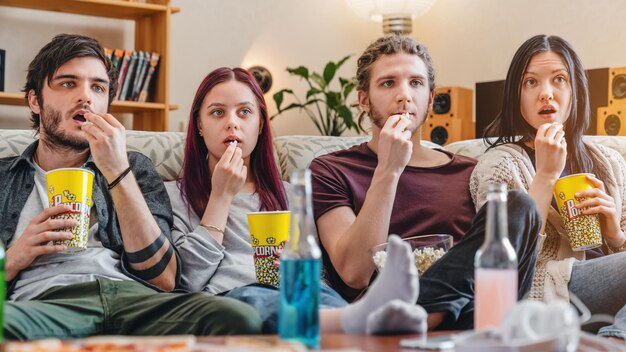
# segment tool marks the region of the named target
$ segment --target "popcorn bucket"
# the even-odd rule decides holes
[[[92,191],[94,175],[93,171],[77,168],[64,168],[50,171],[46,173],[46,178],[48,195],[48,199],[50,207],[61,205],[67,205],[71,208],[70,212],[54,216],[53,219],[73,219],[77,220],[79,224],[73,227],[59,230],[57,231],[69,231],[75,236],[70,240],[54,241],[54,245],[66,245],[68,248],[66,253],[71,253],[83,251],[87,248],[87,243],[90,219],[90,211],[92,203]]]
[[[271,211],[269,212],[256,212],[247,214],[251,240],[254,253],[255,272],[258,283],[275,286],[279,286],[279,268],[273,264],[278,260],[277,251],[282,249],[289,238],[290,220],[291,211]]]
[[[581,214],[583,209],[575,209],[575,205],[587,199],[585,198],[575,198],[574,193],[595,187],[588,181],[586,177],[592,174],[573,174],[559,179],[556,183],[554,194],[561,217],[566,229],[566,232],[573,250],[578,251],[582,251],[595,248],[602,245],[602,240],[601,229],[598,215],[585,215]]]

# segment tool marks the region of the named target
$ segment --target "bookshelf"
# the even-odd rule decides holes
[[[0,6],[14,7],[85,15],[130,20],[135,22],[135,49],[160,53],[159,67],[153,89],[153,99],[149,102],[119,101],[113,101],[110,109],[112,113],[133,113],[133,130],[162,131],[168,130],[168,112],[178,107],[169,103],[169,65],[170,43],[170,15],[179,12],[179,8],[170,6],[170,0],[147,0],[143,2],[123,0],[0,0]],[[0,92],[0,105],[26,105],[23,94],[18,92]]]

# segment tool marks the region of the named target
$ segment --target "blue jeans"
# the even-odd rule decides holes
[[[223,296],[235,299],[253,306],[261,317],[263,324],[262,329],[264,333],[273,334],[277,333],[277,325],[279,305],[279,292],[278,288],[270,286],[256,284],[252,284],[247,286],[241,287],[225,292]],[[346,306],[348,303],[336,292],[325,284],[320,284],[320,308],[338,308]]]
[[[606,337],[617,337],[626,340],[626,305],[615,315],[615,320],[612,325],[603,327],[599,329],[598,335]]]
[[[592,314],[607,314],[616,317],[613,325],[604,327],[598,332],[604,336],[613,336],[626,338],[626,280],[621,269],[626,267],[626,252],[622,252],[591,259],[575,262],[568,288],[573,293],[585,304]]]

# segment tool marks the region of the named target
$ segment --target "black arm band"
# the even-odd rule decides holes
[[[108,189],[110,190],[115,187],[118,183],[120,183],[125,176],[131,171],[131,167],[130,166],[122,172],[119,176],[108,185]]]
[[[170,259],[171,259],[174,252],[173,246],[170,245],[167,251],[163,256],[159,262],[153,266],[147,269],[141,270],[136,270],[132,268],[131,269],[134,274],[144,280],[148,281],[153,279],[157,277],[163,273],[169,263]]]
[[[131,252],[126,252],[126,256],[129,263],[140,263],[145,261],[151,258],[162,246],[165,241],[165,235],[160,234],[151,244],[144,248],[138,251],[130,253]]]

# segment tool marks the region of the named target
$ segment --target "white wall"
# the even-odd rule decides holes
[[[302,65],[320,71],[328,60],[337,60],[347,54],[358,55],[369,43],[381,34],[381,25],[359,18],[350,11],[342,0],[172,0],[172,4],[181,8],[181,12],[173,16],[171,30],[172,49],[171,66],[171,103],[180,105],[180,109],[170,114],[170,130],[178,130],[182,121],[187,121],[190,104],[198,84],[209,71],[220,66],[242,66],[263,65],[271,71],[274,77],[273,89],[266,96],[271,114],[276,110],[271,94],[278,89],[288,87],[304,93],[305,85],[285,72],[284,68]],[[438,85],[458,85],[473,88],[476,82],[503,79],[512,56],[517,47],[530,36],[541,33],[561,35],[573,44],[587,68],[626,66],[626,31],[623,26],[626,10],[622,0],[439,0],[428,13],[415,21],[413,34],[428,45],[435,62]],[[6,91],[18,91],[23,83],[27,64],[35,54],[55,33],[76,32],[94,36],[109,47],[133,47],[133,22],[0,7],[0,47],[8,50]],[[276,134],[316,134],[315,126],[305,116],[295,112],[276,118],[272,123]],[[20,108],[0,106],[0,127],[28,127],[28,112]],[[353,57],[339,73],[345,77],[354,73],[356,57]]]
[[[621,0],[513,0],[437,0],[432,9],[423,17],[416,20],[414,24],[414,35],[428,44],[436,65],[438,85],[459,85],[473,88],[476,82],[490,81],[504,79],[509,65],[515,51],[524,41],[536,34],[548,34],[561,36],[570,42],[580,56],[586,68],[615,67],[626,66],[626,30],[623,23],[626,18],[626,4]]]
[[[304,65],[321,73],[328,60],[336,61],[349,54],[355,55],[338,74],[345,77],[353,75],[356,69],[356,55],[362,51],[367,44],[381,33],[378,25],[354,16],[342,0],[241,0],[233,1],[211,0],[188,0],[172,2],[181,7],[181,12],[172,18],[172,50],[180,54],[173,54],[171,69],[173,80],[170,99],[180,105],[181,109],[172,114],[173,119],[187,119],[190,105],[198,85],[207,73],[220,66],[244,66],[262,65],[272,72],[274,82],[271,90],[265,97],[273,115],[276,109],[271,95],[282,88],[292,88],[304,95],[305,83],[287,73],[284,68]],[[316,134],[315,125],[304,115],[294,111],[277,117],[272,124],[276,134]],[[177,129],[178,123],[171,120],[170,126]]]

